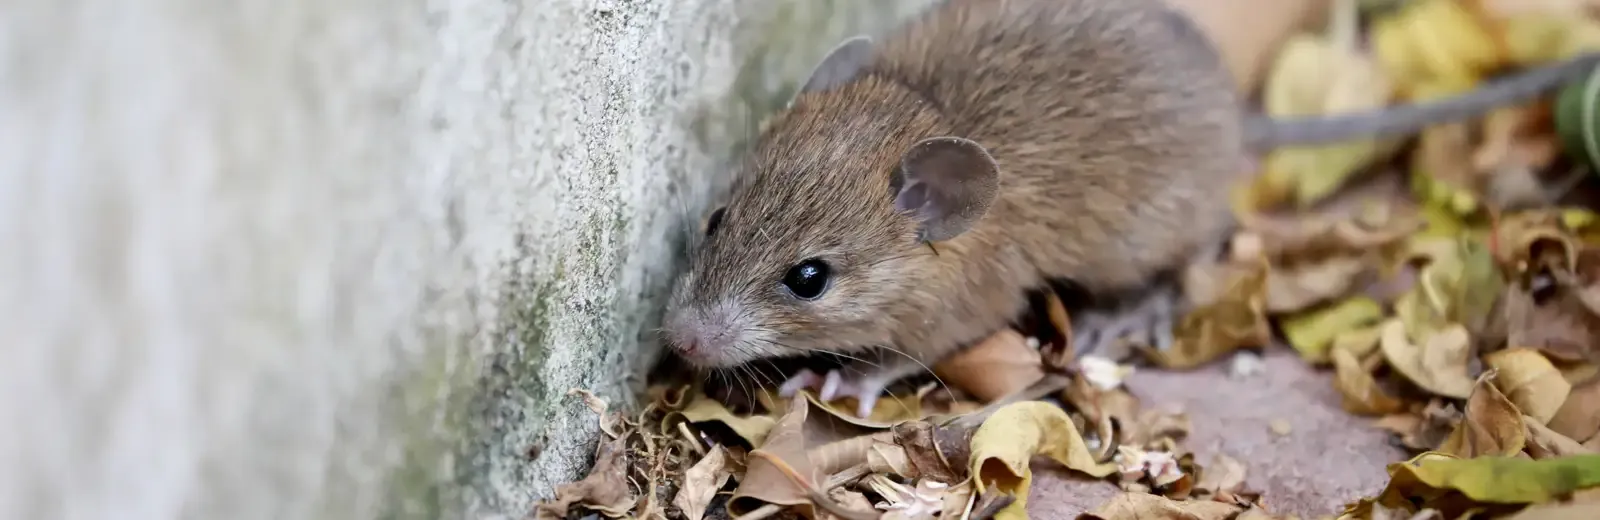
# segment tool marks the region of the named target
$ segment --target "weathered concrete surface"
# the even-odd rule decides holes
[[[14,0],[0,5],[0,290],[0,518],[106,519],[211,518],[510,518],[586,467],[594,427],[591,414],[562,394],[573,387],[592,388],[620,401],[655,354],[649,332],[687,229],[722,184],[717,161],[840,36],[888,22],[921,1],[785,0],[348,0]]]

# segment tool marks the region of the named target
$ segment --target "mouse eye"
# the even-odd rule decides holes
[[[706,224],[705,231],[706,236],[709,236],[713,234],[719,226],[723,218],[726,207],[722,207],[715,210],[710,216]]]
[[[827,287],[830,269],[828,265],[819,259],[808,259],[790,268],[784,277],[783,284],[795,297],[806,300],[812,300],[820,297]]]

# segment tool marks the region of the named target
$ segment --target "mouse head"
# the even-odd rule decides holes
[[[908,299],[926,296],[937,258],[926,243],[952,239],[968,231],[988,210],[998,191],[998,164],[980,144],[958,137],[928,137],[927,115],[910,114],[920,103],[897,103],[866,80],[858,81],[871,55],[867,40],[858,37],[835,49],[818,67],[797,97],[762,134],[740,172],[728,204],[711,212],[703,238],[691,253],[689,268],[674,288],[664,322],[665,341],[687,360],[699,366],[732,366],[756,359],[889,345],[899,320],[922,319],[906,312]]]

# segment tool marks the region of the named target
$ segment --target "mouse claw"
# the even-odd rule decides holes
[[[830,370],[823,379],[818,397],[824,402],[829,402],[840,396],[842,381],[842,377],[838,370]]]
[[[857,416],[861,418],[867,418],[871,416],[881,392],[864,392],[857,397],[858,405],[856,412]]]
[[[779,395],[786,398],[793,397],[801,390],[814,387],[823,382],[823,379],[814,372],[808,369],[802,369],[783,383],[779,389]]]

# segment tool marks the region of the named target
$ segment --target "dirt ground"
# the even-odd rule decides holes
[[[1168,372],[1145,368],[1129,378],[1126,386],[1148,406],[1179,407],[1188,412],[1194,424],[1186,447],[1195,451],[1202,465],[1218,452],[1228,455],[1248,465],[1247,486],[1263,492],[1263,501],[1272,512],[1314,518],[1339,514],[1344,504],[1380,491],[1386,481],[1385,464],[1405,459],[1405,452],[1389,443],[1387,434],[1340,409],[1339,396],[1331,383],[1332,371],[1318,371],[1299,359],[1291,349],[1279,346],[1266,352],[1263,371],[1240,378],[1230,377],[1229,359],[1190,372]],[[1062,468],[1040,464],[1029,500],[1030,517],[1045,519],[1069,519],[1099,505],[1118,492],[1110,482],[1081,479]],[[1280,420],[1289,426],[1287,435],[1274,433],[1272,423]]]

